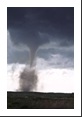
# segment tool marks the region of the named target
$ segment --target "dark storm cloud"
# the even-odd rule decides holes
[[[48,37],[45,36],[45,38],[41,37],[41,34],[40,36],[39,32],[47,34],[51,36],[55,40],[57,39],[55,38],[62,40],[63,38],[66,42],[63,41],[64,44],[62,45],[65,45],[65,43],[70,42],[70,43],[74,41],[73,40],[74,32],[73,34],[74,28],[74,8],[67,7],[65,8],[61,7],[57,8],[58,7],[52,8],[54,7],[50,8],[42,7],[44,8],[38,7],[31,8],[29,7],[27,8],[23,7],[25,8],[18,7],[20,8],[15,7],[13,8],[8,7],[7,10],[7,19],[8,25],[7,23],[8,28],[13,36],[13,41],[16,43],[24,43],[28,42],[33,45],[39,45],[45,43],[47,40],[48,42]],[[30,46],[29,44],[28,46]],[[61,42],[62,44],[62,41]]]
[[[58,53],[62,53],[68,57],[72,55],[71,53],[67,53],[61,50],[58,50],[58,48],[63,47],[72,46],[74,42],[74,8],[72,7],[52,7],[33,7],[34,8],[26,7],[8,7],[7,10],[7,29],[9,30],[11,37],[12,42],[16,45],[23,44],[27,45],[30,49],[30,56],[31,60],[30,64],[32,64],[33,59],[35,58],[36,52],[39,46],[43,45],[44,44],[48,43],[52,41],[57,42],[59,44],[55,51],[53,52]]]

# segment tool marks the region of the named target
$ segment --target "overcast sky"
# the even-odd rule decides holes
[[[25,7],[8,7],[7,10],[7,61],[8,65],[15,64],[27,64],[29,63],[30,55],[31,57],[31,59],[36,59],[36,65],[37,69],[46,69],[44,68],[53,69],[66,69],[73,70],[74,64],[74,8],[72,7],[33,7],[35,8],[27,7],[29,8]],[[31,56],[30,54],[30,50],[31,52]],[[70,76],[69,73],[68,76]]]

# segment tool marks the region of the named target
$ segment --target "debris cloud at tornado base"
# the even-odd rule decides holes
[[[37,74],[36,70],[31,68],[29,70],[27,67],[25,68],[24,69],[21,73],[20,76],[20,90],[23,91],[31,91],[36,90],[37,82],[38,77],[37,79]]]

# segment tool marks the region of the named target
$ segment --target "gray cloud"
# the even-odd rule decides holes
[[[33,59],[35,59],[36,54],[37,56],[49,59],[49,56],[52,54],[58,54],[63,56],[63,58],[67,58],[71,61],[73,61],[73,57],[74,57],[73,53],[74,53],[73,49],[68,49],[71,47],[73,47],[74,43],[74,8],[71,7],[61,8],[54,7],[50,8],[29,8],[25,7],[27,8],[8,7],[7,10],[7,28],[10,33],[11,37],[11,40],[14,46],[20,47],[19,50],[23,50],[23,48],[27,46],[27,49],[29,46],[30,51],[26,51],[19,52],[18,50],[14,51],[12,50],[13,52],[9,58],[13,58],[12,60],[8,59],[9,61],[7,62],[21,62],[19,63],[26,61],[29,57],[25,56],[29,53],[28,52],[30,52],[30,61],[31,67],[33,63]],[[10,54],[8,49],[8,55]],[[22,43],[23,47],[20,46]],[[40,50],[40,49],[44,49],[45,50]],[[25,54],[26,52],[28,53],[26,54]],[[7,47],[9,48],[11,47]],[[46,49],[47,47],[47,51]],[[14,56],[13,54],[14,52]],[[22,58],[21,56],[22,54]],[[20,60],[17,60],[18,59]]]
[[[57,54],[52,54],[46,59],[45,57],[43,58],[44,57],[40,58],[42,57],[37,57],[37,62],[36,67],[37,65],[37,69],[41,69],[46,68],[44,69],[48,68],[52,68],[63,69],[64,68],[69,69],[73,69],[74,67],[74,63],[73,59],[67,57]]]
[[[43,58],[47,63],[48,65],[49,63],[52,67],[59,68],[73,68],[74,66],[74,46],[73,45],[67,46],[61,46],[63,45],[60,46],[59,44],[52,42],[52,43],[45,45],[47,46],[42,46],[40,50],[39,50],[37,54],[39,58]]]
[[[12,41],[8,30],[7,33],[7,62],[8,64],[13,63],[29,63],[29,49],[26,47],[22,45],[18,46],[15,46]]]

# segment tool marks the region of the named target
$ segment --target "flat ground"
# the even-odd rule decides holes
[[[7,92],[7,109],[74,109],[74,93],[47,93],[31,92]]]

